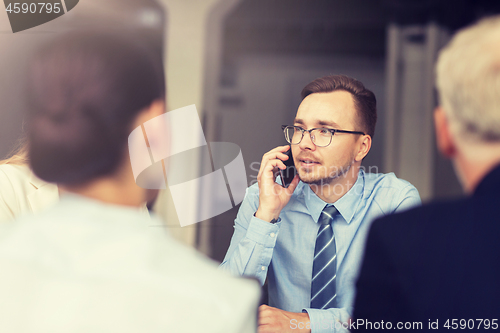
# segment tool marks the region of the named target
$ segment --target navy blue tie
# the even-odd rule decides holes
[[[332,226],[332,222],[335,216],[338,212],[334,206],[327,206],[323,210],[319,219],[320,228],[319,228],[316,240],[311,287],[311,308],[322,309],[331,308],[336,306],[336,268],[337,264],[336,255],[336,244]]]

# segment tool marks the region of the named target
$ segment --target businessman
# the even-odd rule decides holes
[[[253,276],[263,284],[268,279],[269,306],[264,305],[259,308],[259,332],[336,332],[345,330],[345,325],[352,314],[355,278],[358,272],[368,226],[377,217],[406,209],[421,203],[416,187],[390,174],[370,174],[362,171],[361,162],[370,150],[376,122],[376,98],[360,81],[341,75],[317,78],[302,90],[302,100],[292,126],[283,126],[284,136],[290,145],[275,148],[263,156],[258,176],[258,183],[249,188],[235,221],[235,229],[228,252],[221,266],[235,274]],[[298,174],[287,189],[275,182],[276,170],[285,168],[284,162],[289,158],[285,154],[290,148]]]
[[[438,146],[441,153],[452,159],[456,172],[467,195],[461,199],[431,204],[378,220],[372,226],[367,242],[365,258],[357,285],[357,294],[353,322],[361,324],[356,329],[364,331],[373,329],[373,323],[378,323],[382,320],[396,327],[398,322],[422,323],[423,330],[446,331],[457,329],[478,330],[499,328],[500,302],[500,193],[500,16],[480,22],[459,32],[440,53],[436,68],[438,93],[440,106],[435,110],[435,126]]]

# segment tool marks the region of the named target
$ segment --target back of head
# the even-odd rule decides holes
[[[101,176],[112,174],[126,157],[127,139],[132,129],[132,122],[140,111],[156,100],[164,98],[164,81],[161,63],[140,44],[114,35],[109,35],[96,32],[82,32],[68,34],[53,41],[41,49],[35,54],[28,70],[27,97],[29,105],[28,114],[28,135],[29,157],[32,169],[37,176],[47,181],[63,184],[80,184]]]
[[[436,69],[437,79],[437,86],[441,105],[446,113],[453,132],[459,137],[470,142],[489,143],[500,143],[500,17],[494,17],[480,21],[475,25],[462,30],[455,35],[451,41],[440,53]]]
[[[331,75],[316,79],[305,86],[302,91],[301,94],[302,99],[313,93],[326,93],[340,90],[349,92],[352,95],[358,116],[360,129],[356,129],[364,132],[373,138],[377,119],[376,98],[373,92],[365,88],[362,82],[350,77],[343,75]]]

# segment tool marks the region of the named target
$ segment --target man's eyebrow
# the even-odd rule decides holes
[[[318,121],[319,125],[324,126],[336,127],[339,128],[339,125],[336,123],[332,121]]]
[[[336,128],[340,128],[340,126],[336,123],[332,121],[318,121],[318,126],[328,126]],[[295,118],[294,120],[294,124],[299,124],[304,125],[304,121],[303,120],[299,118]]]

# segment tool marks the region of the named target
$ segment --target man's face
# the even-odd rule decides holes
[[[336,133],[327,147],[316,147],[306,132],[301,142],[296,145],[291,145],[295,164],[301,180],[306,183],[319,185],[328,184],[350,170],[357,152],[357,141],[361,135],[342,133]],[[335,91],[328,93],[315,93],[306,97],[299,106],[294,125],[307,130],[314,128],[324,128],[355,131],[361,131],[357,121],[357,114],[352,96],[348,91]]]

